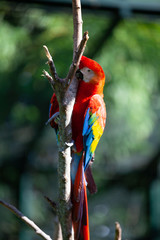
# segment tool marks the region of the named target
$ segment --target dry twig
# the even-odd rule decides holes
[[[31,220],[27,217],[14,206],[2,200],[0,200],[0,204],[7,208],[19,218],[29,226],[35,231],[37,235],[41,236],[43,239],[48,240],[52,240],[51,237],[44,232]]]
[[[67,76],[68,84],[71,84],[73,78],[76,70],[77,69],[82,55],[85,49],[86,45],[87,42],[89,38],[88,33],[87,31],[86,31],[83,36],[83,37],[81,41],[78,49],[74,55],[73,61],[71,65]]]
[[[115,222],[115,240],[121,240],[122,231],[121,228],[120,224],[117,222]]]
[[[51,85],[51,86],[54,91],[54,83],[53,79],[47,71],[43,70],[43,72],[42,76],[45,76],[48,80]]]
[[[46,56],[48,59],[48,64],[50,68],[52,77],[53,77],[54,82],[55,81],[59,80],[59,78],[57,74],[55,65],[51,55],[47,47],[48,46],[43,45],[44,51],[45,49]]]
[[[49,197],[45,196],[44,197],[48,202],[52,208],[55,213],[57,214],[57,204],[50,199]]]

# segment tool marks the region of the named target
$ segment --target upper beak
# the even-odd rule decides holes
[[[82,73],[79,69],[77,70],[75,76],[76,74],[77,79],[82,80],[83,80],[83,74]]]

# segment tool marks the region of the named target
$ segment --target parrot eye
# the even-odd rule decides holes
[[[81,70],[81,72],[83,75],[83,79],[80,80],[83,80],[85,82],[90,82],[90,81],[95,75],[93,71],[91,69],[87,67],[83,67]]]

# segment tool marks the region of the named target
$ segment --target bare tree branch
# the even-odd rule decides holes
[[[74,40],[73,43],[74,47],[73,45],[73,60],[74,58],[74,57],[81,41],[82,37],[82,31],[83,33],[82,29],[83,23],[82,19],[81,6],[81,0],[72,0],[72,4],[73,20],[73,24],[74,26],[73,31],[74,29],[73,40]]]
[[[121,240],[122,231],[121,228],[120,224],[117,222],[115,222],[115,240]]]
[[[84,34],[79,46],[78,51],[75,52],[72,64],[71,64],[67,77],[68,82],[70,85],[75,74],[75,72],[77,69],[82,55],[86,46],[86,44],[89,38],[87,30]]]
[[[0,200],[0,204],[7,208],[19,218],[29,226],[35,231],[37,235],[41,236],[43,239],[48,240],[52,240],[51,237],[44,232],[31,220],[27,217],[14,206],[2,200]]]
[[[62,232],[61,227],[57,214],[57,209],[58,211],[57,206],[58,205],[49,198],[50,197],[45,196],[44,197],[48,202],[52,208],[55,215],[54,226],[55,230],[54,231],[54,235],[53,239],[56,240],[60,240],[64,239],[62,237]]]
[[[51,55],[47,47],[48,46],[43,45],[44,51],[45,49],[46,56],[48,59],[48,64],[50,68],[50,71],[54,81],[55,82],[58,80],[60,80],[57,74],[55,65]]]
[[[53,79],[47,71],[43,70],[43,72],[42,76],[45,76],[48,80],[53,90],[54,90],[54,83]]]
[[[57,204],[50,199],[49,197],[45,196],[44,197],[48,202],[54,211],[56,215],[57,213]]]
[[[78,85],[78,80],[74,76],[76,70],[80,61],[82,55],[85,48],[86,43],[89,37],[87,31],[84,35],[82,40],[82,27],[81,4],[81,0],[72,0],[73,12],[74,38],[73,61],[70,67],[69,73],[68,73],[66,78],[64,79],[59,78],[56,71],[55,65],[47,47],[45,45],[44,47],[53,80],[53,83],[50,76],[47,72],[43,72],[53,87],[59,104],[59,121],[58,123],[60,140],[59,138],[59,150],[58,173],[59,195],[58,199],[57,210],[59,220],[61,225],[63,240],[69,240],[73,239],[72,221],[71,202],[71,184],[70,173],[71,157],[72,135],[72,130],[71,123],[72,113],[77,91]],[[74,78],[74,81],[71,80]]]

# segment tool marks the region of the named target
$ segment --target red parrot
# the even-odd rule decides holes
[[[71,174],[72,189],[71,198],[73,207],[72,208],[72,219],[74,231],[74,236],[75,240],[90,240],[89,228],[87,196],[86,185],[91,193],[96,192],[96,186],[93,179],[91,172],[90,163],[93,159],[95,150],[104,130],[106,119],[106,111],[105,104],[103,98],[103,89],[105,82],[105,75],[103,70],[101,66],[95,61],[84,56],[82,56],[80,63],[79,68],[76,73],[76,75],[79,80],[79,84],[76,98],[73,110],[72,117],[72,135],[74,146],[72,153]],[[59,107],[57,99],[54,93],[51,99],[51,105],[49,113],[49,121],[51,125],[56,131],[57,139],[59,133],[58,129],[58,125],[55,119],[59,112]]]

